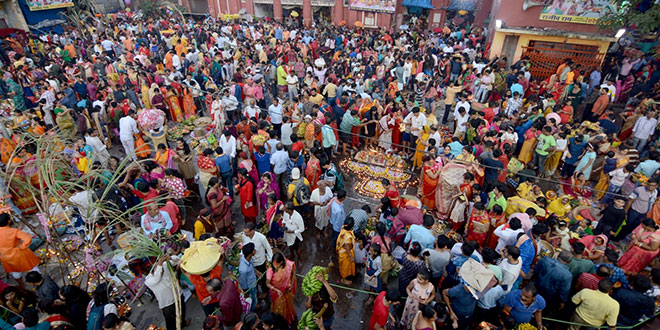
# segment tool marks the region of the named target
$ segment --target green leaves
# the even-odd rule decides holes
[[[643,34],[649,33],[657,31],[660,26],[660,2],[652,1],[650,8],[644,12],[640,11],[638,7],[645,0],[610,0],[620,9],[614,13],[609,13],[605,15],[598,20],[597,24],[601,30],[608,30],[615,31],[621,28],[633,28]]]

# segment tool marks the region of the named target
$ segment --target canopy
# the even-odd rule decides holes
[[[471,11],[475,11],[476,7],[476,0],[453,0],[447,9],[448,10],[454,10],[458,11],[460,10]]]
[[[428,9],[434,9],[434,7],[431,3],[431,0],[403,0],[401,4],[401,5],[409,7],[416,7]]]

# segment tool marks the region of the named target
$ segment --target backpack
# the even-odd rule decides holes
[[[309,203],[310,201],[310,196],[311,194],[310,189],[304,182],[304,178],[301,178],[295,182],[294,195],[294,196],[298,203],[298,205],[305,205]]]
[[[335,183],[333,187],[333,191],[336,191],[344,188],[344,179],[341,173],[337,170],[335,166],[334,165],[331,169],[327,171],[325,176],[327,177],[328,176],[333,177],[336,179],[334,181]]]
[[[91,309],[89,314],[87,326],[87,330],[100,330],[102,327],[102,325],[104,317],[104,307],[105,305],[98,306],[94,305]]]

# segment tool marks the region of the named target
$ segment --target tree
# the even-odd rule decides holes
[[[633,28],[642,33],[648,33],[656,31],[660,26],[660,2],[653,0],[611,0],[611,3],[615,5],[619,9],[615,12],[610,12],[603,16],[598,20],[597,24],[601,29],[616,30],[623,28]]]

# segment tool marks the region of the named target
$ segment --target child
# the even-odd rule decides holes
[[[593,235],[593,231],[592,224],[591,220],[587,219],[583,219],[578,223],[578,227],[576,229],[576,233],[581,237],[583,237],[589,235]]]
[[[356,232],[355,235],[357,241],[354,249],[354,253],[356,268],[364,265],[367,258],[367,239],[362,233]]]
[[[379,244],[372,244],[369,249],[366,267],[365,270],[365,279],[364,281],[367,287],[370,292],[380,292],[382,287],[380,275],[382,271],[382,266],[380,254],[381,249]],[[373,301],[374,297],[372,294],[369,298],[366,303],[367,306]]]

